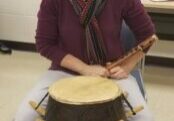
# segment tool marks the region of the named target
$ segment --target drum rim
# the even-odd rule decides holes
[[[120,90],[119,94],[120,92],[120,94],[112,98],[100,101],[92,101],[90,102],[91,101],[87,102],[80,101],[82,102],[78,101],[80,102],[74,102],[59,98],[57,98],[54,96],[49,94],[49,96],[55,100],[55,101],[65,104],[78,105],[87,105],[100,104],[113,101],[118,98],[122,95],[122,91]]]
[[[95,101],[91,101],[85,102],[87,101],[81,101],[75,102],[60,98],[61,97],[57,97],[51,94],[50,92],[51,88],[50,87],[53,87],[51,86],[55,84],[54,83],[49,87],[48,91],[49,95],[49,97],[53,98],[55,101],[65,104],[76,105],[88,105],[99,104],[103,103],[110,102],[120,97],[123,93],[123,92],[119,86],[117,85],[119,87],[118,90],[117,94],[111,98],[101,100]],[[75,76],[78,77],[88,77],[86,76]],[[71,76],[70,78],[72,78]]]

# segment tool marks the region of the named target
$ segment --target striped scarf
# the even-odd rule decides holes
[[[106,49],[104,45],[102,34],[97,20],[96,17],[101,11],[103,8],[106,2],[106,0],[70,0],[77,15],[79,15],[80,18],[80,22],[83,27],[85,31],[86,44],[87,54],[90,64],[98,64],[105,65],[106,61]]]

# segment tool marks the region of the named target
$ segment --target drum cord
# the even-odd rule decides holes
[[[35,109],[36,110],[37,110],[45,99],[48,95],[50,93],[47,92],[38,104]]]
[[[136,113],[131,105],[124,95],[122,95],[123,100],[124,100],[132,112],[133,115],[136,115]]]
[[[122,98],[128,106],[132,112],[133,115],[136,115],[136,113],[131,105],[124,95],[121,95]],[[48,95],[50,93],[47,92],[38,104],[35,109],[36,110],[37,110],[45,99]],[[82,112],[82,118],[83,116],[83,115],[87,113],[86,110],[83,114]]]

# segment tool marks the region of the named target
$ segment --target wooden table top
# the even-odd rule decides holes
[[[174,14],[174,0],[160,2],[156,2],[149,0],[141,0],[141,1],[145,8],[148,12],[159,13]]]

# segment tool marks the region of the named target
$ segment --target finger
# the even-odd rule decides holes
[[[110,73],[107,69],[105,73],[106,77],[109,77],[110,75]]]
[[[120,74],[124,72],[121,70],[120,70],[116,72],[111,74],[110,77],[113,78],[118,79]]]
[[[106,67],[111,65],[112,63],[111,62],[107,62],[106,65]]]
[[[122,73],[121,73],[116,77],[119,79],[129,78],[128,77],[128,75],[124,72]]]
[[[118,75],[118,78],[121,79],[128,78],[128,75],[125,73],[120,73],[122,74]]]
[[[108,70],[106,70],[100,75],[103,77],[109,77],[110,73]]]
[[[125,70],[124,68],[120,67],[120,68],[116,73],[115,71],[115,75],[120,75],[122,72],[124,75],[128,75],[128,74]]]
[[[119,80],[122,79],[128,78],[128,76],[124,75],[120,75],[118,76],[113,76],[109,78],[111,78]]]
[[[111,62],[107,62],[106,65],[106,69],[109,70],[109,68],[112,63]]]
[[[127,78],[128,76],[128,75],[123,69],[118,72],[111,75],[112,78],[118,79]]]
[[[118,66],[116,67],[115,67],[110,70],[109,69],[110,74],[118,73],[119,72],[121,68]]]

